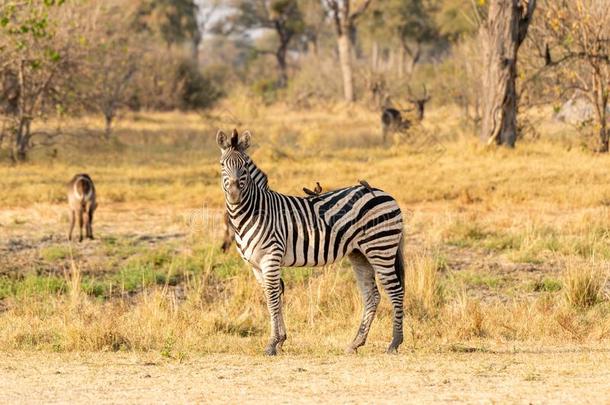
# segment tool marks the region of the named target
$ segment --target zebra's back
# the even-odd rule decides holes
[[[335,262],[355,249],[371,253],[380,247],[395,254],[396,250],[387,247],[399,244],[403,226],[401,212],[397,203],[391,196],[379,189],[369,189],[360,185],[326,193],[319,196],[307,198],[284,196],[283,201],[284,210],[283,215],[285,226],[285,254],[282,261],[282,266],[321,266]],[[394,257],[387,257],[393,264]]]

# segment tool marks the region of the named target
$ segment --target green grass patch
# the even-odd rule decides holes
[[[283,268],[281,278],[287,283],[303,283],[310,279],[315,273],[315,269],[307,267],[297,268]]]
[[[520,249],[522,242],[522,238],[517,235],[512,234],[498,233],[488,234],[488,237],[482,241],[482,246],[489,250],[500,251]]]
[[[112,236],[104,236],[101,238],[103,250],[106,255],[116,258],[125,258],[134,255],[138,252],[138,247],[136,243],[131,239],[119,238]]]
[[[549,278],[544,278],[533,282],[530,286],[531,291],[536,292],[556,292],[562,290],[562,285],[561,281],[555,279]]]
[[[219,260],[213,267],[213,274],[221,279],[225,279],[234,277],[247,270],[245,265],[242,259],[237,255],[228,255],[224,257],[224,260]]]
[[[168,280],[167,274],[159,270],[155,270],[153,266],[146,264],[142,265],[138,264],[129,264],[118,272],[112,281],[113,286],[115,285],[122,290],[128,292],[133,292],[152,285],[164,285]]]
[[[40,252],[40,255],[42,259],[48,262],[53,262],[62,261],[70,257],[70,247],[66,245],[54,245],[43,248]]]
[[[467,271],[463,271],[455,274],[454,276],[456,279],[461,281],[465,284],[472,287],[486,287],[490,289],[496,289],[504,287],[506,284],[506,280],[500,277],[487,274],[483,274],[472,272]]]
[[[446,243],[450,245],[461,247],[470,247],[481,246],[481,241],[485,240],[490,234],[480,224],[473,222],[457,221],[451,225],[445,234]]]
[[[0,277],[0,300],[12,296],[39,296],[60,294],[65,292],[67,288],[65,280],[63,278],[56,276],[41,276],[32,274],[19,279],[10,278],[6,276]]]
[[[82,280],[81,286],[82,290],[87,294],[94,297],[103,298],[108,297],[111,293],[111,289],[113,286],[111,282],[98,280],[94,278],[86,278]]]

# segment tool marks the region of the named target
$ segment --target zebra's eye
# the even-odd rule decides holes
[[[244,188],[245,184],[245,182],[244,181],[240,181],[239,184],[239,188],[242,189]]]

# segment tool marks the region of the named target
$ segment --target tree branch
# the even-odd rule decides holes
[[[371,4],[372,0],[364,0],[362,4],[352,13],[349,16],[350,23],[353,23],[360,15],[364,13],[370,4]]]
[[[529,26],[532,20],[533,14],[536,7],[536,0],[520,0],[525,2],[525,7],[520,1],[519,7],[521,8],[522,14],[519,19],[518,38],[518,46],[525,40]]]

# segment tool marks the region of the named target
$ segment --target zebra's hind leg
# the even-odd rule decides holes
[[[356,353],[358,348],[365,344],[366,340],[380,300],[380,295],[375,282],[375,276],[374,269],[363,254],[358,251],[353,251],[348,257],[353,267],[356,277],[357,282],[362,298],[364,306],[362,320],[355,338],[346,350],[346,353]]]
[[[400,345],[403,341],[403,326],[404,310],[403,306],[404,296],[404,281],[395,268],[395,263],[389,266],[386,260],[371,259],[372,264],[375,271],[382,286],[387,293],[393,306],[393,338],[387,350],[388,353],[396,353]],[[392,259],[393,263],[396,259]],[[402,258],[401,263],[402,266]]]
[[[279,340],[276,345],[276,349],[281,351],[283,344],[287,339],[287,335],[286,328],[283,316],[284,308],[283,309],[284,300],[284,296],[285,286],[283,281],[280,277],[280,282],[281,294],[280,299],[279,322]]]

